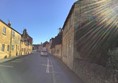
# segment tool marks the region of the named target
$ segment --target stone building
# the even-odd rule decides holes
[[[27,33],[25,29],[23,33],[24,34],[20,34],[19,32],[12,28],[10,22],[7,24],[1,20],[0,21],[0,59],[8,58],[13,57],[20,55],[24,55],[28,54],[32,52],[32,39]]]
[[[60,31],[58,35],[54,38],[50,41],[52,41],[50,49],[51,49],[51,54],[52,54],[57,57],[61,59],[62,57],[62,31]]]
[[[62,59],[65,64],[71,69],[86,83],[117,83],[118,81],[118,73],[116,72],[107,66],[107,64],[109,60],[109,55],[107,54],[109,50],[116,46],[118,34],[117,22],[118,16],[117,18],[118,13],[116,9],[116,6],[118,2],[117,0],[77,0],[73,5],[67,17],[63,26],[63,31],[62,50]],[[114,73],[114,71],[115,72],[115,76]]]
[[[96,14],[97,10],[94,10],[95,8],[98,9],[96,8],[100,5],[102,5],[107,2],[102,0],[101,1],[100,0],[98,5],[97,1],[98,2],[98,0],[79,0],[77,1],[73,4],[67,17],[64,23],[63,28],[63,33],[62,48],[63,51],[62,54],[63,55],[62,58],[65,64],[67,64],[70,69],[74,69],[74,63],[78,58],[81,59],[81,57],[79,51],[77,49],[77,45],[79,44],[78,41],[79,41],[78,32],[79,30],[79,33],[82,32],[80,35],[85,31],[82,31],[82,28],[83,30],[82,26],[85,25],[89,27],[88,24],[99,19],[98,18],[97,16],[99,15]]]
[[[40,46],[42,45],[38,44],[33,44],[33,50],[35,51],[39,51],[40,50]]]
[[[49,42],[49,47],[48,51],[51,55],[52,50],[51,47],[52,46],[52,42],[54,38],[51,38]]]
[[[10,23],[7,24],[1,20],[0,21],[0,59],[6,58],[13,57],[17,55],[20,55],[20,46],[21,34],[14,29],[12,28]]]
[[[33,45],[32,47],[33,40],[28,34],[26,29],[24,29],[23,34],[21,36],[21,55],[26,55],[32,53],[32,51]]]
[[[54,56],[55,56],[61,59],[62,57],[62,44],[59,44],[55,45],[54,51],[55,50]]]
[[[76,6],[77,2],[75,3],[74,3],[65,21],[63,26],[63,30],[62,43],[62,59],[65,64],[71,69],[73,69],[73,65],[74,59],[73,61],[74,57],[74,50],[75,52],[74,45],[74,41],[75,27],[75,19],[76,21],[75,16],[75,10],[77,10]]]
[[[49,52],[50,46],[48,41],[45,42],[41,45],[46,48],[47,52]]]

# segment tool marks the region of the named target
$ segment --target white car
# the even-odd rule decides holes
[[[40,55],[41,53],[41,56],[48,56],[48,55],[47,51],[41,51]]]

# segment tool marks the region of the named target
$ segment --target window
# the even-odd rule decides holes
[[[10,47],[9,49],[9,45],[7,45],[7,51],[9,51]]]
[[[23,52],[23,47],[22,50]]]
[[[3,27],[3,32],[2,32],[5,36],[6,34],[6,29],[7,28]]]
[[[16,45],[17,50],[19,50],[19,46]]]
[[[15,33],[16,32],[12,31],[12,37],[15,37]]]
[[[12,45],[12,50],[14,50],[14,45]]]
[[[5,49],[5,45],[3,43],[2,46],[1,50],[4,51]]]

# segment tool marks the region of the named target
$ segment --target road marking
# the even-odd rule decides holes
[[[50,73],[49,69],[50,67],[49,62],[49,58],[47,58],[47,64],[46,69],[46,73]]]
[[[47,68],[47,64],[41,64],[42,66],[46,66]],[[52,67],[52,65],[49,65],[49,67]]]
[[[50,65],[50,61],[48,57],[47,60],[47,64],[41,64],[42,66],[46,66],[46,73],[50,73],[50,67],[52,67],[52,65]]]
[[[48,66],[45,64],[40,64],[43,66]]]
[[[53,73],[58,74],[63,72],[51,72],[49,73]]]
[[[51,60],[50,60],[52,67],[52,74],[53,78],[52,76],[53,80],[53,83],[56,83],[55,73],[53,64]]]
[[[0,65],[0,67],[4,67],[13,68],[13,66],[5,65]]]

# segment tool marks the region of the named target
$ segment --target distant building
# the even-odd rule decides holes
[[[47,41],[43,43],[42,46],[45,47],[48,52],[49,50],[49,42]]]
[[[21,55],[26,55],[31,53],[32,51],[32,46],[33,40],[28,34],[26,29],[24,29],[23,34],[21,36]]]
[[[62,58],[62,31],[60,31],[58,35],[50,41],[52,41],[51,44],[51,48],[50,46],[51,51],[51,55],[52,54],[57,57],[60,58]]]
[[[33,50],[38,51],[39,51],[41,45],[39,44],[33,44]]]
[[[49,42],[49,47],[48,51],[51,55],[51,50],[52,42],[54,38],[51,38]]]

